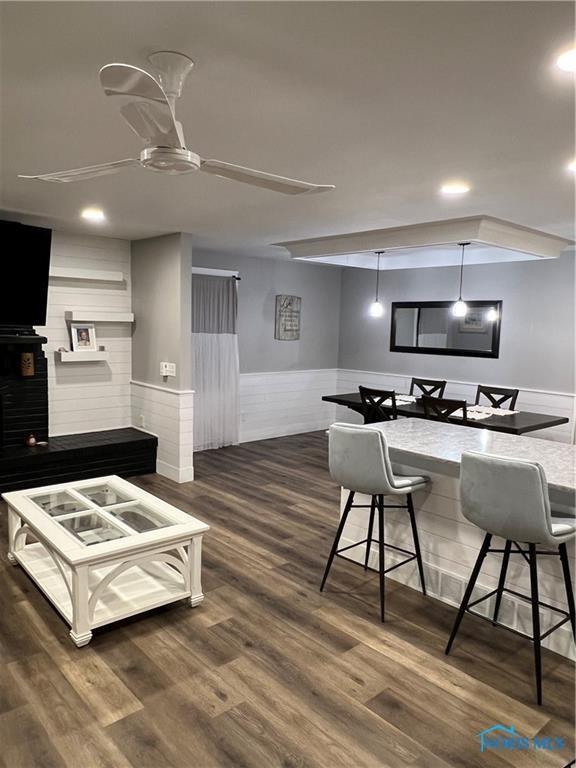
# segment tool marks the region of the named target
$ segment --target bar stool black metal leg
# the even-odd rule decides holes
[[[576,639],[576,615],[574,595],[571,578],[566,544],[564,543],[559,545],[559,553],[564,577],[567,601],[568,609],[574,638]]]
[[[366,546],[366,551],[364,568],[365,572],[368,568],[369,559],[371,548],[375,511],[376,501],[376,497],[373,495],[371,498],[370,514]]]
[[[322,581],[319,591],[323,591],[325,583],[329,573],[339,542],[342,533],[351,507],[353,503],[355,492],[351,491],[346,502],[333,544],[330,553]]]
[[[493,618],[493,625],[497,622],[503,594],[503,590],[505,586],[506,577],[510,555],[512,544],[511,540],[507,540],[505,546],[501,568],[497,590]]]
[[[385,554],[384,543],[384,508],[383,497],[381,494],[378,498],[378,516],[379,536],[378,540],[379,546],[379,570],[380,592],[380,603],[381,621],[384,622],[385,618]]]
[[[422,590],[422,594],[426,595],[426,590],[423,563],[421,553],[417,528],[412,497],[412,494],[407,494],[407,506],[410,518],[412,533],[417,561]]]
[[[445,650],[445,655],[449,654],[454,640],[471,597],[474,587],[481,569],[482,564],[489,549],[492,535],[487,533],[485,537],[475,564],[455,621],[448,643]]]
[[[537,565],[536,544],[529,544],[529,561],[531,593],[534,654],[537,703],[542,705],[542,689],[541,658],[540,621]]]

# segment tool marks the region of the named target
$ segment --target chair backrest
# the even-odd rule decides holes
[[[384,434],[378,428],[371,426],[336,423],[329,428],[329,465],[331,477],[340,485],[349,490],[371,495],[378,494],[397,493],[390,480],[394,477]]]
[[[513,541],[529,543],[550,543],[551,537],[550,505],[546,478],[542,467],[538,463],[473,452],[462,453],[460,477],[460,489],[462,512],[468,520],[487,532]]]
[[[412,378],[410,388],[409,394],[413,396],[416,387],[423,395],[443,397],[447,382],[442,380],[434,380],[418,378]]]
[[[488,400],[491,407],[496,408],[500,408],[508,401],[507,409],[514,410],[519,393],[518,389],[503,388],[478,385],[475,402],[476,405],[480,403],[480,399],[482,395]]]
[[[423,394],[422,399],[425,416],[428,419],[443,421],[449,421],[449,417],[458,411],[462,410],[463,414],[462,422],[467,423],[467,403],[463,400],[446,399],[438,397],[431,397]]]
[[[364,423],[369,424],[397,419],[397,406],[396,402],[395,391],[391,391],[368,388],[359,385],[359,390],[363,407]]]

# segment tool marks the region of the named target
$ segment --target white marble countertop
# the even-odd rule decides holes
[[[474,451],[539,462],[544,469],[551,490],[573,493],[576,489],[576,445],[529,437],[505,434],[487,430],[418,419],[400,419],[375,425],[385,433],[393,461],[458,476],[462,452]]]

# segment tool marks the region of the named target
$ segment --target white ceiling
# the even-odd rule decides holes
[[[174,231],[192,232],[201,247],[272,256],[285,252],[270,243],[485,213],[570,238],[574,227],[573,179],[564,168],[574,156],[574,95],[572,78],[552,66],[557,52],[571,44],[574,16],[571,2],[436,2],[76,3],[2,3],[1,93],[2,208],[35,215],[38,222],[113,236],[137,238]],[[290,197],[201,174],[166,177],[136,168],[121,175],[62,185],[18,180],[16,174],[48,172],[135,156],[141,146],[99,87],[98,68],[114,60],[144,66],[146,53],[166,47],[188,53],[197,63],[178,106],[189,147],[199,154],[337,187],[334,192],[310,197]],[[439,184],[450,177],[465,177],[474,187],[464,199],[445,199],[437,194]],[[92,203],[105,208],[109,222],[97,228],[79,221],[79,210]]]

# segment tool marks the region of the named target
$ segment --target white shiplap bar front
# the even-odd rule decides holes
[[[486,430],[413,419],[404,419],[378,425],[385,433],[395,467],[402,474],[426,474],[431,480],[426,489],[413,494],[429,595],[453,605],[459,604],[485,534],[462,516],[459,500],[459,466],[462,453],[471,450],[517,458],[538,461],[545,468],[552,500],[573,506],[576,487],[576,447],[551,441],[501,434]],[[566,610],[565,592],[559,560],[553,557],[541,557],[538,564],[541,599]],[[408,515],[402,510],[388,509],[385,514],[385,541],[412,550],[412,541]],[[499,621],[524,632],[531,632],[530,605],[509,595],[504,596]],[[366,539],[368,509],[352,509],[343,533],[342,546]],[[490,554],[484,563],[475,594],[481,596],[496,587],[501,564],[500,555]],[[511,558],[506,586],[524,593],[529,592],[529,569],[521,556]],[[565,625],[546,639],[543,645],[574,659],[574,647],[569,627]],[[415,588],[420,589],[415,563],[392,571],[390,577]],[[346,552],[347,557],[364,562],[365,550],[363,545]],[[557,618],[544,609],[541,614],[544,630]],[[378,568],[377,546],[373,545],[370,567]],[[574,544],[569,549],[572,574],[574,579]],[[396,560],[393,550],[386,550],[387,562],[391,564]],[[370,498],[357,495],[354,503],[367,504]],[[490,612],[492,599],[477,607]],[[341,511],[349,491],[342,489]],[[385,499],[385,503],[394,504],[397,500]]]

